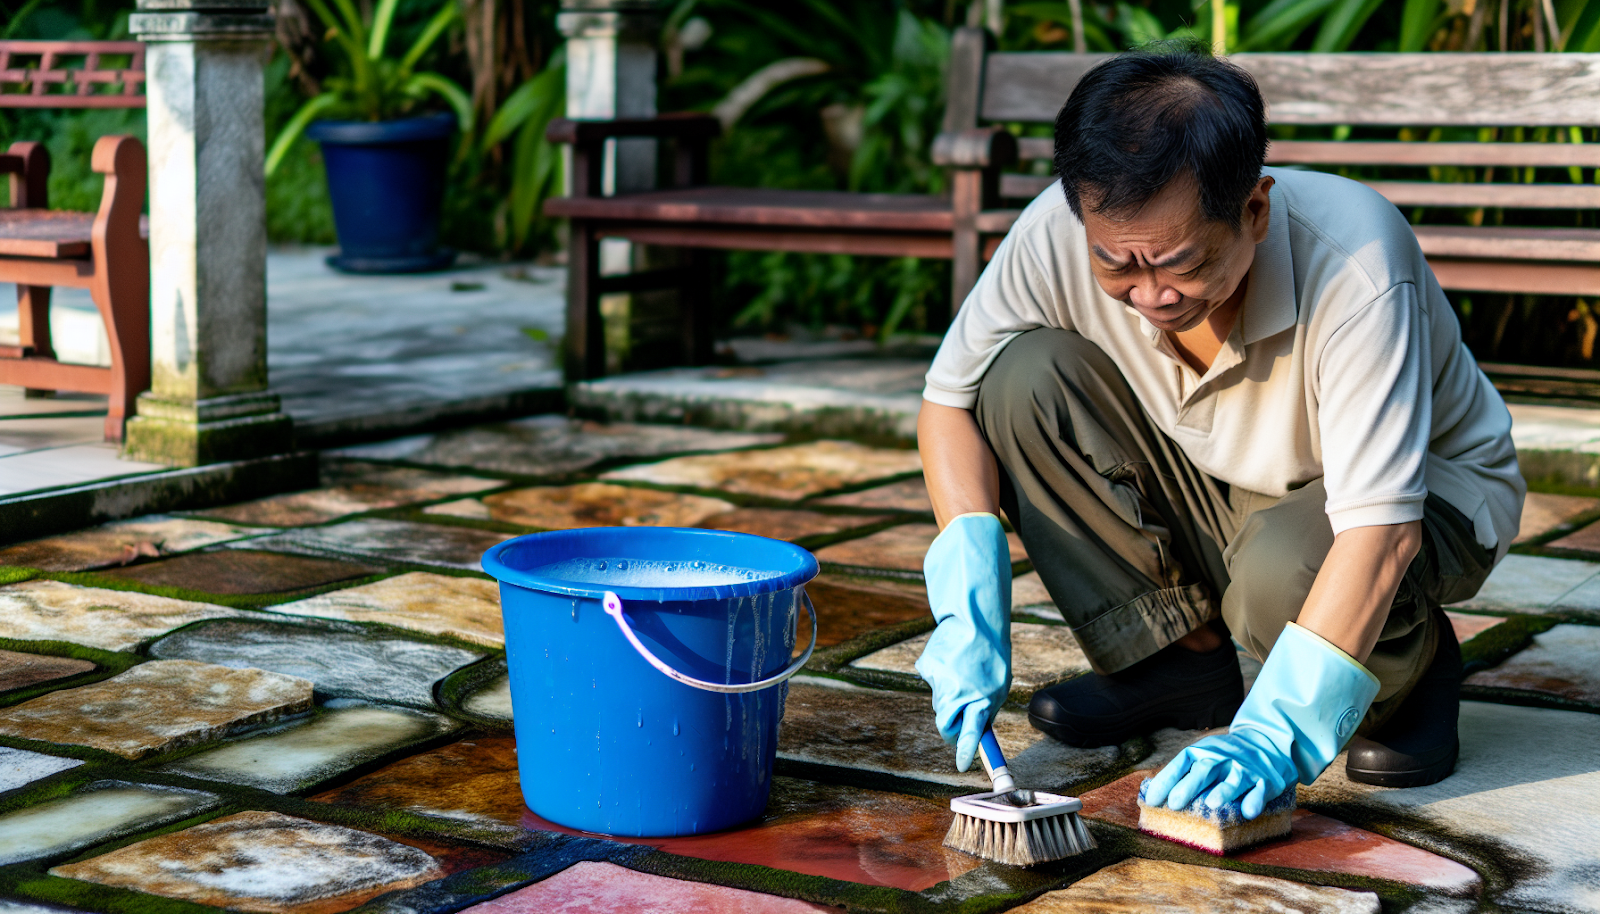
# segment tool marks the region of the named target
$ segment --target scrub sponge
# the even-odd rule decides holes
[[[1217,855],[1225,855],[1262,843],[1290,835],[1292,815],[1296,807],[1296,789],[1293,783],[1281,794],[1267,802],[1261,814],[1251,821],[1243,817],[1239,799],[1215,809],[1204,806],[1198,797],[1181,810],[1148,805],[1145,799],[1150,780],[1146,778],[1139,787],[1139,829],[1143,832]]]

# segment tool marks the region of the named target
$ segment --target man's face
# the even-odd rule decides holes
[[[1117,218],[1093,211],[1094,198],[1089,187],[1083,190],[1083,214],[1093,274],[1106,294],[1129,305],[1159,330],[1178,333],[1194,328],[1237,294],[1242,298],[1242,283],[1253,262],[1256,245],[1266,238],[1270,207],[1268,192],[1274,179],[1263,176],[1247,202],[1239,232],[1205,218],[1193,177],[1182,176],[1171,182],[1134,214]]]

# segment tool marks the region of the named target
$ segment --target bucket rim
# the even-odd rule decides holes
[[[661,602],[683,602],[734,599],[793,589],[814,579],[820,570],[815,556],[807,550],[788,542],[741,532],[678,527],[589,527],[527,534],[511,538],[489,548],[482,557],[483,570],[498,581],[536,591],[599,600],[610,592],[625,600]],[[797,559],[797,567],[772,577],[726,585],[674,588],[587,585],[539,576],[507,564],[501,556],[508,550],[541,538],[603,536],[608,532],[621,530],[693,535],[699,537],[725,539],[735,543],[741,540],[754,540],[789,553]]]

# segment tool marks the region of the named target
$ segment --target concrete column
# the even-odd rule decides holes
[[[650,118],[657,114],[656,99],[657,45],[664,20],[656,0],[564,0],[557,22],[567,41],[567,117],[578,119]],[[646,190],[655,186],[656,141],[648,139],[627,139],[608,142],[604,193]]]
[[[126,455],[182,467],[282,453],[292,448],[292,422],[267,386],[266,325],[263,75],[274,27],[265,0],[141,0],[129,28],[146,45],[150,190],[152,389],[139,398],[136,417],[127,423]]]

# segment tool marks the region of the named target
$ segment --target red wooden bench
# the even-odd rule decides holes
[[[694,249],[747,249],[953,259],[953,303],[958,307],[1025,203],[1051,182],[1049,126],[1080,76],[1107,56],[1051,52],[992,52],[987,32],[963,28],[953,38],[943,130],[930,149],[933,162],[951,168],[950,193],[944,196],[854,194],[704,186],[706,144],[718,132],[716,120],[699,115],[669,115],[647,120],[552,123],[548,137],[573,146],[572,195],[547,202],[546,213],[570,219],[567,374],[570,380],[597,377],[605,366],[598,306],[600,294],[664,286],[684,278],[673,271],[618,277],[599,276],[597,246],[603,236]],[[1600,54],[1419,54],[1243,54],[1230,58],[1255,75],[1269,104],[1269,116],[1276,125],[1380,127],[1600,127]],[[1434,213],[1444,209],[1488,207],[1511,216],[1554,209],[1588,211],[1600,208],[1600,186],[1505,182],[1514,169],[1600,167],[1600,144],[1278,141],[1269,150],[1268,164],[1342,167],[1376,165],[1413,167],[1416,180],[1371,182],[1400,207]],[[1572,295],[1600,295],[1600,229],[1513,225],[1417,225],[1415,231],[1443,287],[1452,290]],[[646,135],[675,141],[679,160],[673,188],[603,197],[599,178],[606,140]],[[1495,183],[1452,183],[1427,179],[1429,166],[1496,167]],[[688,351],[691,361],[710,354],[704,340]],[[704,319],[691,316],[689,332],[704,333]]]
[[[47,205],[49,154],[39,142],[16,142],[0,158],[0,173],[9,174],[11,208],[0,209],[0,280],[17,283],[20,337],[18,346],[0,346],[0,382],[36,390],[60,390],[105,394],[109,399],[105,428],[106,440],[119,441],[138,394],[150,386],[149,253],[141,211],[148,181],[145,147],[132,136],[106,136],[95,143],[91,168],[106,176],[98,213],[51,211]],[[144,46],[136,42],[60,42],[0,41],[0,107],[105,108],[144,106]],[[105,324],[111,358],[110,368],[58,362],[53,353],[49,321],[50,289],[54,286],[87,288]],[[126,66],[102,66],[104,57],[127,57]]]

